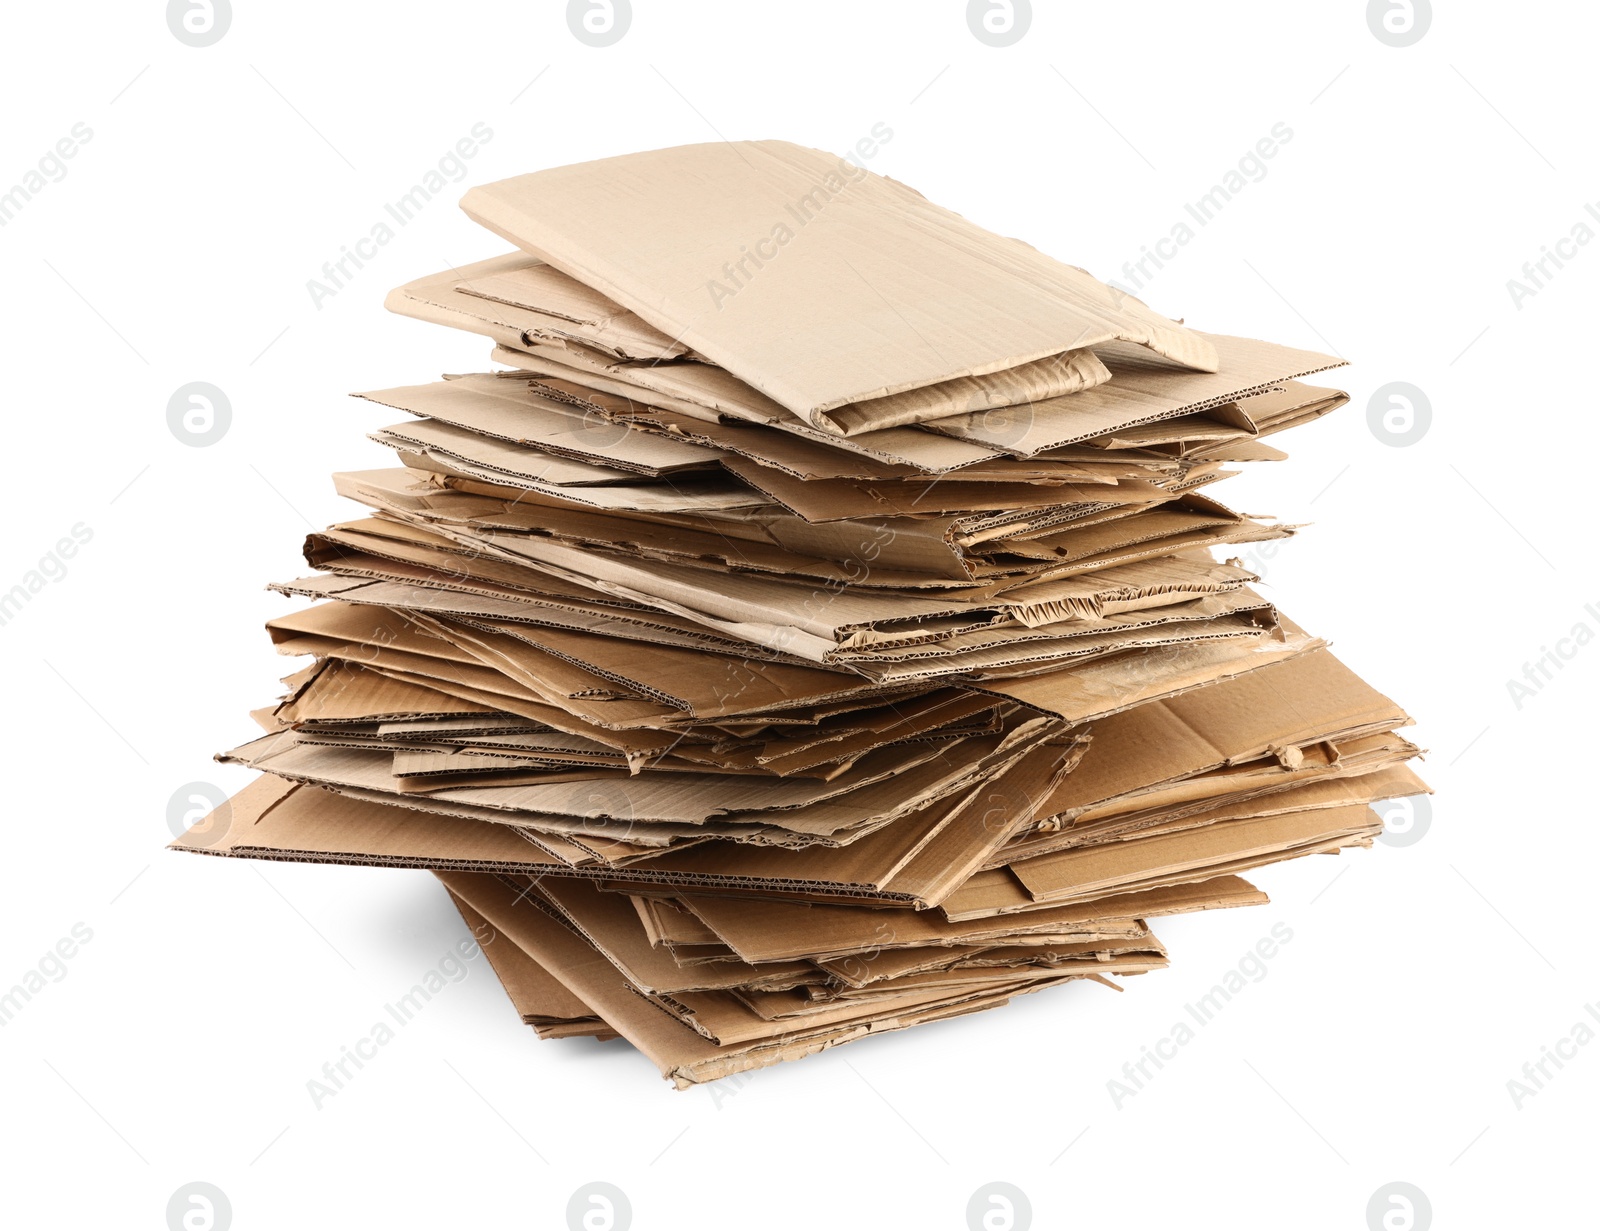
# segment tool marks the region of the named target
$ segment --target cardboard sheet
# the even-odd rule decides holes
[[[473,219],[610,298],[816,425],[849,434],[827,411],[909,390],[1000,372],[1116,339],[1137,343],[1176,363],[1209,372],[1218,360],[1206,341],[1083,273],[1022,244],[989,234],[895,182],[820,151],[768,141],[698,145],[631,155],[526,175],[470,190],[461,205]],[[998,406],[1026,402],[1038,386],[1030,382],[999,393]],[[631,236],[626,260],[606,241],[620,232]]]

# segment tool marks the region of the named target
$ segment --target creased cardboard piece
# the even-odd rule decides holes
[[[456,894],[451,894],[451,899],[488,960],[520,1017],[543,1038],[591,1037],[601,1041],[619,1037],[597,1014],[512,941],[501,936],[486,919]]]

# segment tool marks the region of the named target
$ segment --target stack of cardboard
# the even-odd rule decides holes
[[[370,512],[306,540],[314,575],[273,587],[317,603],[268,626],[279,651],[314,659],[258,719],[268,733],[222,756],[263,775],[175,845],[208,854],[433,868],[472,925],[520,1014],[544,1036],[624,1036],[681,1086],[789,1058],[864,1035],[987,1008],[1068,981],[1144,973],[1167,962],[1149,921],[1170,914],[1266,901],[1240,874],[1287,858],[1369,844],[1382,825],[1371,804],[1427,789],[1405,765],[1419,750],[1398,733],[1410,720],[1256,592],[1230,545],[1290,535],[1292,528],[1232,511],[1208,493],[1239,464],[1282,458],[1263,438],[1343,405],[1345,395],[1298,380],[1340,361],[1263,342],[1198,333],[1015,240],[1002,239],[851,163],[780,142],[694,146],[552,170],[471,190],[463,208],[520,251],[408,284],[390,297],[396,312],[486,335],[503,370],[361,395],[406,417],[374,433],[405,466],[336,476],[337,489]]]

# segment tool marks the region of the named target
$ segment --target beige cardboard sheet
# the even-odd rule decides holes
[[[1203,373],[1180,371],[1150,361],[1135,348],[1123,346],[1098,348],[1112,372],[1112,380],[1086,393],[1031,404],[1013,413],[973,413],[928,424],[931,429],[976,445],[989,445],[1018,456],[1028,456],[1141,424],[1223,406],[1304,375],[1343,365],[1344,360],[1258,340],[1203,334],[1220,359],[1215,370]]]
[[[1217,361],[1209,342],[1083,273],[1017,241],[992,235],[901,185],[819,151],[776,141],[690,145],[549,170],[471,189],[461,204],[473,219],[610,298],[821,428],[845,431],[826,411],[969,376],[998,372],[1118,338],[1141,344],[1183,366],[1212,371]],[[758,269],[748,257],[752,250],[773,254]]]

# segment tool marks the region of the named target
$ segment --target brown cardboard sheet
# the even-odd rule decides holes
[[[1199,829],[1053,854],[1009,866],[1009,870],[1034,902],[1047,903],[1099,900],[1122,889],[1181,876],[1214,875],[1213,870],[1294,850],[1317,850],[1379,832],[1383,824],[1364,803],[1220,823]]]
[[[440,879],[549,970],[646,1056],[679,1088],[788,1059],[795,1059],[837,1044],[962,1012],[997,1006],[1025,988],[1017,986],[970,995],[947,995],[920,1007],[864,1012],[845,1022],[779,1032],[746,1044],[716,1044],[642,995],[610,960],[562,922],[518,897],[518,891],[498,878],[447,874]],[[1034,980],[1025,990],[1057,985],[1055,980]]]
[[[1008,937],[1085,931],[1135,935],[1136,920],[1196,910],[1263,903],[1267,898],[1243,880],[1233,877],[1123,897],[1115,913],[1075,905],[1042,909],[1015,920],[983,919],[954,924],[937,911],[890,911],[859,907],[687,894],[675,898],[748,962],[756,963],[787,961],[804,957],[828,959],[942,946],[980,946]]]
[[[605,1041],[619,1037],[591,1009],[514,943],[500,935],[485,918],[453,892],[450,897],[481,949],[522,1020],[534,1028],[540,1038],[591,1037]]]

